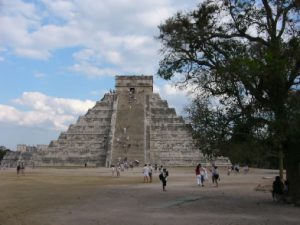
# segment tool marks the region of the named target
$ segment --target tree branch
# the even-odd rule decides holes
[[[286,22],[288,18],[287,17],[288,12],[293,8],[296,7],[296,3],[295,2],[291,2],[291,4],[283,10],[283,14],[282,15],[283,17],[280,31],[279,32],[278,37],[281,37],[284,31],[286,26]],[[281,12],[277,14],[278,18],[281,16],[278,16],[282,13]],[[277,18],[276,19],[277,21]]]
[[[262,0],[264,7],[266,11],[267,17],[267,22],[269,29],[269,33],[271,36],[271,37],[275,38],[276,36],[276,24],[274,19],[273,18],[272,10],[268,2],[268,0]]]
[[[248,39],[249,41],[261,43],[262,45],[269,46],[269,43],[263,39],[259,37],[254,37],[248,34],[247,35],[245,30],[241,30],[239,26],[238,27],[238,22],[236,20],[235,16],[233,12],[233,7],[230,7],[229,9],[230,15],[234,23],[234,26],[238,32],[239,33],[232,33],[228,35],[224,34],[220,34],[216,33],[216,37],[225,38],[229,39],[237,37],[244,38]]]

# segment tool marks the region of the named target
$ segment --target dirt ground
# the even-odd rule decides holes
[[[158,174],[154,174],[154,183],[143,183],[142,168],[136,168],[122,173],[120,177],[112,176],[110,169],[102,168],[51,169],[26,169],[25,174],[17,176],[15,169],[0,170],[0,225],[113,225],[117,224],[128,225],[156,225],[163,224],[182,225],[186,224],[217,225],[281,225],[300,225],[300,209],[290,204],[277,203],[273,202],[269,191],[257,191],[256,187],[260,185],[260,189],[267,190],[278,172],[269,170],[250,169],[250,173],[227,176],[226,171],[221,171],[221,180],[218,188],[214,187],[208,180],[204,187],[197,186],[193,168],[168,168],[170,175],[167,185],[167,191],[163,192],[158,178]]]

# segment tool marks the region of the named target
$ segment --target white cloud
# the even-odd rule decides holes
[[[95,103],[94,101],[88,100],[83,101],[81,100],[74,99],[56,98],[45,95],[39,92],[24,92],[21,97],[13,101],[15,102],[15,103],[26,106],[35,110],[40,111],[45,111],[50,113],[52,112],[59,113],[64,114],[62,113],[67,113],[75,115],[77,114],[81,114],[87,111],[87,109],[92,107]]]
[[[42,1],[51,13],[60,18],[65,19],[70,19],[74,17],[75,15],[75,11],[73,2],[68,0],[42,0]]]
[[[154,93],[158,93],[161,94],[161,88],[157,85],[154,83],[153,86],[153,91]]]
[[[14,101],[17,105],[21,105],[26,107],[29,109],[27,111],[21,110],[11,106],[5,105],[0,105],[0,123],[7,123],[24,126],[39,127],[50,126],[50,128],[58,130],[65,130],[71,122],[73,122],[77,119],[79,115],[86,113],[88,109],[93,107],[96,102],[89,100],[84,101],[75,99],[58,98],[50,97],[38,92],[24,92],[22,96]]]
[[[158,92],[167,96],[182,96],[191,97],[195,97],[196,93],[195,91],[195,87],[191,86],[192,85],[180,86],[175,85],[177,84],[168,83],[164,83],[161,88],[156,85],[154,85],[154,91],[156,91],[157,89]]]
[[[37,13],[36,15],[36,8],[33,4],[29,3],[25,3],[24,1],[18,0],[2,0],[0,4],[2,9],[1,12],[1,14],[7,15],[22,16],[29,18],[38,19],[39,17]]]
[[[65,129],[66,127],[65,123],[74,120],[73,116],[69,116],[69,118],[64,120],[63,123],[57,123],[57,121],[61,121],[61,115],[56,116],[55,118],[53,114],[47,114],[46,112],[40,111],[30,111],[26,112],[22,111],[10,106],[4,105],[0,105],[0,122],[10,124],[24,126],[37,127],[42,126],[40,127],[50,124],[52,124],[52,128],[57,129]]]
[[[95,51],[91,49],[85,49],[81,50],[73,54],[73,58],[77,61],[86,62],[90,60],[92,56],[93,57],[95,55]]]
[[[30,58],[37,59],[42,59],[47,60],[50,55],[51,54],[47,51],[44,51],[32,49],[25,48],[21,48],[19,49],[15,49],[15,53],[18,55],[23,56]]]
[[[143,0],[139,1],[133,0],[117,0],[101,1],[101,5],[93,0],[43,0],[38,3],[18,0],[2,0],[2,12],[0,14],[0,25],[1,29],[0,42],[0,46],[8,47],[14,54],[35,59],[49,59],[57,49],[69,47],[81,47],[83,49],[73,55],[75,62],[71,67],[74,72],[80,73],[91,76],[106,76],[108,72],[133,73],[141,73],[153,74],[158,60],[157,56],[159,45],[154,39],[154,35],[158,33],[157,27],[160,23],[179,9],[184,9],[191,5],[196,6],[195,2],[191,0],[184,1],[172,0]]]
[[[169,17],[172,12],[170,11],[170,7],[161,7],[163,8],[158,8],[151,10],[147,11],[149,12],[144,12],[137,14],[137,18],[139,21],[143,21],[143,22],[146,26],[153,27],[157,26],[163,22],[163,21]]]
[[[80,64],[75,64],[67,69],[69,69],[71,71],[84,74],[89,77],[110,76],[113,76],[119,73],[114,70],[108,68],[104,68],[104,69],[98,66],[87,63],[84,63]]]
[[[166,83],[159,86],[158,84],[154,84],[153,91],[154,89],[154,93],[159,93],[162,99],[167,100],[168,100],[169,106],[175,108],[178,115],[183,113],[184,106],[185,108],[189,103],[190,97],[192,97],[190,88],[182,89],[179,88],[174,85]]]
[[[180,95],[184,94],[184,92],[180,92],[180,91],[176,86],[169,84],[165,84],[164,89],[164,90],[167,95],[177,95],[181,94]]]
[[[17,122],[21,116],[21,113],[13,107],[4,105],[0,105],[0,121],[5,122]]]
[[[34,77],[38,78],[38,79],[46,77],[46,74],[44,73],[39,72],[35,72],[34,75]]]
[[[2,53],[2,54],[6,52],[8,50],[5,48],[0,46],[0,54]],[[1,63],[1,61],[5,61],[5,58],[4,57],[0,55],[0,61]]]
[[[122,58],[119,52],[115,51],[107,51],[106,54],[106,56],[108,60],[109,61],[115,64],[120,64],[122,62]]]

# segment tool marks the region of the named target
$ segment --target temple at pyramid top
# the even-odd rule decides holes
[[[153,76],[116,76],[115,85],[115,90],[106,93],[100,101],[97,101],[94,107],[88,110],[86,114],[79,117],[76,123],[70,125],[67,130],[59,135],[58,139],[51,142],[46,150],[35,153],[27,159],[34,162],[36,166],[81,166],[86,163],[90,166],[108,166],[124,161],[138,161],[141,163],[147,163],[163,165],[182,166],[194,165],[205,161],[201,152],[195,146],[192,138],[182,117],[177,115],[174,108],[170,108],[166,100],[162,100],[158,93],[153,93]]]
[[[128,90],[128,88],[134,87],[137,88],[144,88],[142,89],[149,91],[151,94],[153,91],[153,76],[116,76],[116,83],[115,85],[116,89],[125,88],[123,89]]]

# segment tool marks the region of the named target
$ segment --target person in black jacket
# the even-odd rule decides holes
[[[272,186],[272,196],[274,201],[280,201],[282,199],[283,195],[284,185],[279,176],[276,176]]]
[[[169,174],[166,168],[163,168],[162,172],[160,173],[159,178],[160,179],[162,183],[163,191],[166,191],[167,178],[169,175]]]

